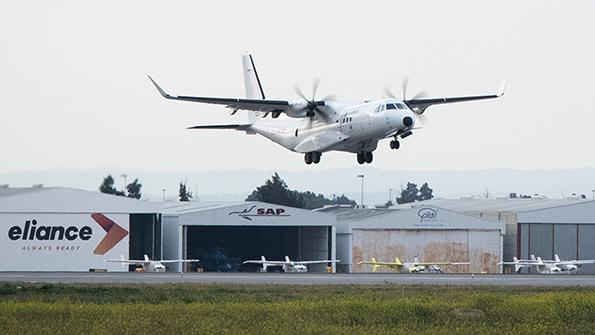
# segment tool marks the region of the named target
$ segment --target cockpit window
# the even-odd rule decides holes
[[[402,104],[398,103],[396,103],[397,108],[400,109],[404,109],[404,106]]]
[[[393,104],[386,104],[386,110],[392,110],[396,109],[395,105]]]
[[[379,106],[377,106],[374,110],[375,114],[376,113],[380,112],[381,108],[380,104]]]

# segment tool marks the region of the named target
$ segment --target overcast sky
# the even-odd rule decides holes
[[[146,77],[150,73],[167,90],[174,94],[231,97],[244,96],[240,54],[251,51],[269,98],[296,99],[294,84],[309,92],[313,78],[321,77],[320,96],[334,93],[340,100],[379,99],[386,84],[399,93],[402,76],[410,76],[410,93],[425,89],[431,97],[495,93],[504,77],[508,77],[507,93],[499,100],[429,107],[424,128],[405,140],[398,151],[390,150],[386,141],[380,143],[372,166],[385,169],[432,170],[504,168],[543,169],[595,167],[595,110],[591,98],[595,92],[595,1],[422,1],[408,2],[386,1],[219,1],[208,3],[201,1],[12,1],[3,5],[0,14],[0,124],[1,172],[65,168],[116,168],[154,171],[267,169],[290,170],[322,170],[356,165],[355,154],[325,153],[321,165],[305,166],[302,155],[291,152],[259,136],[232,131],[189,131],[187,126],[220,122],[233,123],[243,120],[220,107],[161,99]]]

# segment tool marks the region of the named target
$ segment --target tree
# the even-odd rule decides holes
[[[246,199],[246,201],[261,201],[275,204],[301,208],[305,208],[303,196],[299,192],[289,189],[286,183],[279,177],[278,173],[275,172],[271,179],[267,180],[264,185],[257,187]]]
[[[180,201],[184,202],[188,202],[193,196],[191,191],[187,190],[186,182],[184,180],[183,184],[181,181],[179,184],[179,197]]]
[[[408,182],[406,188],[401,190],[401,196],[396,198],[397,203],[399,204],[410,203],[415,201],[418,199],[418,195],[419,191],[416,184],[409,182]]]
[[[135,180],[127,185],[127,192],[128,192],[127,196],[131,198],[140,199],[142,194],[141,193],[142,184],[138,183],[138,178],[135,178]]]
[[[419,191],[421,192],[417,198],[418,202],[419,201],[429,200],[433,198],[432,192],[434,191],[428,186],[427,182],[423,184]]]
[[[114,180],[112,176],[108,174],[108,176],[104,178],[103,182],[100,186],[99,188],[100,192],[108,194],[118,195],[119,196],[123,196],[125,195],[123,191],[118,191],[114,186]]]

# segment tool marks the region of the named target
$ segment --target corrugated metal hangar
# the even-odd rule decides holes
[[[503,252],[505,261],[512,261],[514,256],[523,259],[529,258],[531,253],[544,259],[553,259],[556,253],[563,260],[588,259],[595,259],[595,201],[576,199],[518,199],[434,199],[417,203],[400,205],[395,207],[400,209],[413,208],[418,208],[422,206],[436,206],[464,214],[505,223],[506,227]],[[580,273],[595,274],[595,265],[585,265],[580,269]]]
[[[335,259],[335,218],[331,215],[290,207],[258,202],[173,202],[164,204],[163,216],[164,230],[164,256],[169,259],[190,258],[199,258],[205,271],[250,271],[255,269],[241,266],[242,261],[249,259],[259,259],[263,256],[270,260],[282,260],[287,256],[294,260],[318,260]],[[311,271],[325,271],[325,264],[311,266]]]
[[[337,257],[342,260],[352,260],[343,262],[338,265],[338,272],[366,272],[371,270],[367,265],[357,265],[359,261],[369,260],[372,256],[379,261],[394,261],[395,257],[399,257],[401,261],[412,261],[417,256],[420,261],[445,262],[470,262],[470,265],[455,265],[444,267],[447,272],[499,272],[497,263],[501,261],[504,229],[504,224],[465,215],[434,206],[424,206],[417,208],[400,210],[386,209],[356,209],[336,207],[327,208],[320,211],[336,214],[337,220]]]
[[[0,226],[3,231],[0,238],[0,271],[88,271],[92,269],[106,269],[110,271],[128,271],[117,264],[104,262],[104,259],[125,257],[142,258],[143,254],[159,259],[161,254],[160,206],[133,199],[68,188],[5,188],[0,188]]]

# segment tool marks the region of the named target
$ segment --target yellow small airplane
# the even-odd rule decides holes
[[[368,264],[372,265],[372,272],[376,272],[380,267],[386,267],[391,269],[395,269],[399,272],[403,273],[426,272],[435,272],[442,273],[442,269],[438,266],[445,265],[469,265],[469,262],[419,262],[417,258],[418,257],[414,257],[414,262],[402,262],[397,256],[394,262],[379,262],[373,257],[371,257],[370,261],[361,261],[357,264]]]

